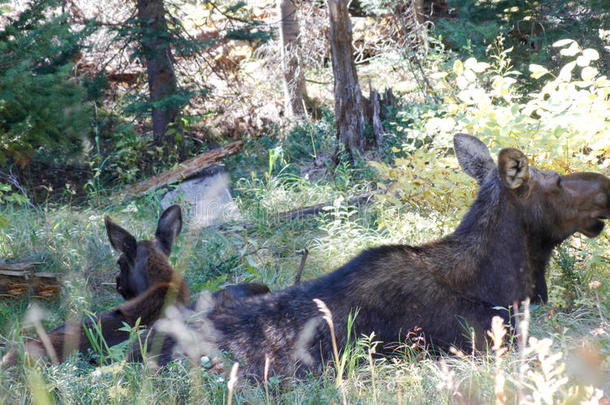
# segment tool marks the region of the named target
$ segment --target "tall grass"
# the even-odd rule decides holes
[[[59,365],[24,363],[13,369],[0,371],[0,403],[228,403],[291,403],[299,404],[336,403],[415,403],[438,404],[461,403],[601,403],[610,390],[610,328],[607,322],[609,266],[596,258],[603,257],[609,246],[607,233],[595,241],[572,239],[565,249],[576,260],[573,268],[561,268],[568,262],[558,259],[550,264],[551,305],[534,307],[519,319],[522,341],[518,349],[506,350],[500,325],[494,327],[495,344],[489,355],[432,355],[419,347],[407,348],[391,357],[379,356],[374,336],[351,336],[348,348],[337,348],[334,365],[321,375],[298,381],[266,376],[260,385],[244,379],[236,380],[180,360],[159,371],[146,365],[114,361],[96,367],[78,355]],[[272,174],[266,179],[239,182],[239,206],[254,229],[194,230],[187,222],[170,258],[175,268],[184,274],[195,293],[204,289],[215,289],[224,282],[259,281],[278,289],[292,284],[302,256],[295,251],[306,247],[309,251],[302,279],[310,279],[333,270],[363,248],[390,242],[418,243],[441,236],[455,220],[453,211],[403,213],[395,217],[393,228],[378,228],[376,205],[359,208],[346,206],[345,190],[330,183]],[[152,237],[160,209],[154,197],[129,203],[78,208],[52,207],[36,210],[26,207],[0,206],[0,213],[9,219],[9,228],[0,229],[0,252],[3,257],[33,257],[46,263],[43,269],[57,273],[63,281],[60,301],[39,303],[44,315],[40,325],[48,330],[68,319],[80,319],[89,311],[96,312],[120,303],[117,292],[100,284],[105,281],[114,281],[116,256],[107,241],[102,219],[107,214],[141,238]],[[28,328],[23,319],[30,304],[26,301],[4,301],[0,309],[0,343],[7,346],[19,341],[22,336],[38,336],[36,329]],[[322,215],[282,221],[270,213],[325,201],[334,202]],[[578,273],[578,277],[570,278],[574,291],[569,305],[564,305],[563,282],[567,270]]]

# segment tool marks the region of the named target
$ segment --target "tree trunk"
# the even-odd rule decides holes
[[[166,12],[163,0],[137,0],[137,14],[142,30],[142,49],[146,60],[150,99],[153,104],[152,113],[153,135],[155,145],[165,147],[171,145],[172,141],[165,136],[169,125],[176,117],[179,111],[178,107],[167,100],[168,97],[174,95],[177,91],[177,82],[173,66],[173,59],[171,51],[167,23],[165,18]]]
[[[286,115],[290,118],[305,116],[305,109],[304,104],[306,97],[306,90],[303,71],[301,67],[300,49],[298,36],[299,34],[299,25],[297,17],[297,8],[293,0],[277,0],[277,6],[279,10],[281,22],[281,27],[280,31],[282,54],[282,63],[284,82],[285,104]]]
[[[334,78],[335,110],[336,119],[337,135],[349,153],[358,152],[363,152],[365,145],[365,138],[364,134],[365,120],[363,109],[363,98],[360,88],[353,58],[352,33],[351,23],[348,11],[347,0],[328,0],[328,5],[330,24],[329,35]]]

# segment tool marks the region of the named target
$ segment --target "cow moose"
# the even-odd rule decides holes
[[[386,342],[398,342],[416,328],[421,329],[428,344],[442,350],[455,346],[468,351],[473,345],[478,349],[486,348],[486,333],[494,316],[500,316],[508,322],[508,311],[501,308],[529,298],[540,303],[547,300],[545,269],[554,248],[577,231],[589,237],[599,236],[610,213],[610,179],[601,174],[583,173],[564,175],[531,167],[522,151],[511,148],[501,149],[495,164],[486,145],[474,136],[458,133],[454,138],[455,153],[462,169],[479,183],[479,190],[475,201],[454,232],[438,240],[418,246],[390,245],[367,249],[332,273],[311,281],[282,290],[231,301],[221,306],[215,305],[208,294],[201,295],[192,308],[173,308],[168,317],[159,320],[147,335],[152,340],[162,338],[161,353],[155,357],[149,350],[146,357],[162,364],[174,358],[186,355],[196,361],[201,356],[223,351],[243,362],[242,373],[250,378],[260,378],[267,362],[271,373],[285,376],[318,373],[332,357],[331,334],[313,299],[323,300],[333,314],[338,347],[346,346],[348,314],[358,311],[352,326],[356,336],[375,332],[376,339]],[[134,346],[132,358],[141,359],[145,356]]]
[[[49,332],[47,341],[30,340],[26,344],[26,350],[32,358],[39,358],[46,354],[55,360],[62,361],[75,350],[86,354],[92,347],[86,329],[92,331],[99,330],[107,345],[112,346],[129,338],[129,332],[120,329],[126,324],[134,326],[139,318],[141,325],[152,325],[162,314],[165,307],[170,304],[187,305],[190,299],[190,291],[183,277],[175,271],[168,260],[173,244],[182,227],[181,209],[177,204],[166,209],[159,218],[154,240],[138,241],[127,231],[106,217],[104,223],[112,247],[121,254],[117,262],[120,270],[115,282],[117,290],[127,301],[107,312],[81,322],[67,323]],[[0,364],[6,366],[15,364],[19,353],[14,349],[6,354]],[[97,323],[101,328],[94,327]]]

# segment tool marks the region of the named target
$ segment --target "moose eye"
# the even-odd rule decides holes
[[[563,187],[562,186],[562,181],[561,176],[558,176],[556,182],[556,186],[559,188]]]
[[[129,264],[126,258],[122,255],[121,256],[117,261],[117,263],[121,271],[125,272],[129,271]]]

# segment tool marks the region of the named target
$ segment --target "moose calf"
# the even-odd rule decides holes
[[[116,280],[116,289],[127,301],[116,308],[81,323],[67,323],[48,333],[48,340],[26,342],[26,351],[34,360],[46,354],[54,360],[62,361],[75,350],[85,354],[92,346],[85,329],[89,330],[95,335],[94,323],[99,324],[102,337],[108,346],[112,346],[129,338],[129,332],[120,330],[126,324],[134,326],[139,317],[141,325],[151,325],[162,315],[164,307],[173,303],[186,306],[190,299],[190,291],[183,277],[174,270],[168,260],[174,240],[180,232],[182,225],[181,209],[177,204],[165,210],[159,219],[154,239],[137,242],[130,233],[106,217],[105,224],[109,240],[113,248],[121,254],[117,262],[120,270]],[[18,351],[14,348],[5,355],[0,364],[6,367],[15,364],[18,358]]]
[[[163,335],[162,354],[157,358],[161,364],[184,353],[197,362],[198,357],[220,350],[226,351],[246,365],[242,369],[245,375],[256,378],[261,376],[268,360],[272,373],[286,375],[319,372],[332,357],[331,335],[313,299],[325,301],[333,316],[339,347],[346,345],[348,315],[358,310],[353,326],[356,336],[375,332],[376,339],[389,343],[399,341],[416,328],[421,328],[427,342],[444,351],[452,346],[467,350],[474,345],[482,350],[486,345],[485,337],[493,316],[508,317],[508,311],[499,309],[528,298],[543,302],[547,300],[545,269],[554,247],[577,231],[591,238],[600,234],[610,214],[610,179],[600,174],[580,173],[562,176],[554,172],[530,168],[526,156],[516,148],[501,149],[495,164],[486,146],[474,136],[459,134],[454,137],[455,152],[463,170],[477,181],[480,187],[476,200],[453,233],[441,239],[420,246],[390,245],[366,250],[332,273],[317,279],[279,291],[241,299],[218,306],[206,294],[200,297],[194,307],[170,311],[171,316],[156,323],[148,336]]]
[[[80,323],[67,323],[48,333],[48,342],[34,340],[26,342],[26,351],[33,360],[47,355],[54,361],[64,361],[68,355],[76,351],[86,354],[93,347],[86,330],[96,339],[101,340],[109,347],[129,339],[129,332],[121,330],[125,323],[132,327],[139,321],[140,326],[150,326],[163,315],[164,308],[172,304],[182,307],[188,305],[190,298],[190,291],[183,277],[174,270],[168,260],[174,240],[180,233],[182,226],[182,218],[180,206],[174,205],[165,210],[160,217],[154,239],[137,242],[130,233],[106,217],[105,222],[108,237],[113,248],[121,254],[117,261],[120,271],[116,278],[116,289],[127,301],[116,308]],[[214,293],[212,297],[215,306],[220,307],[249,296],[270,292],[267,286],[254,282],[228,286]],[[13,348],[0,362],[0,366],[8,367],[17,363],[18,351]],[[95,336],[99,332],[102,336]]]

